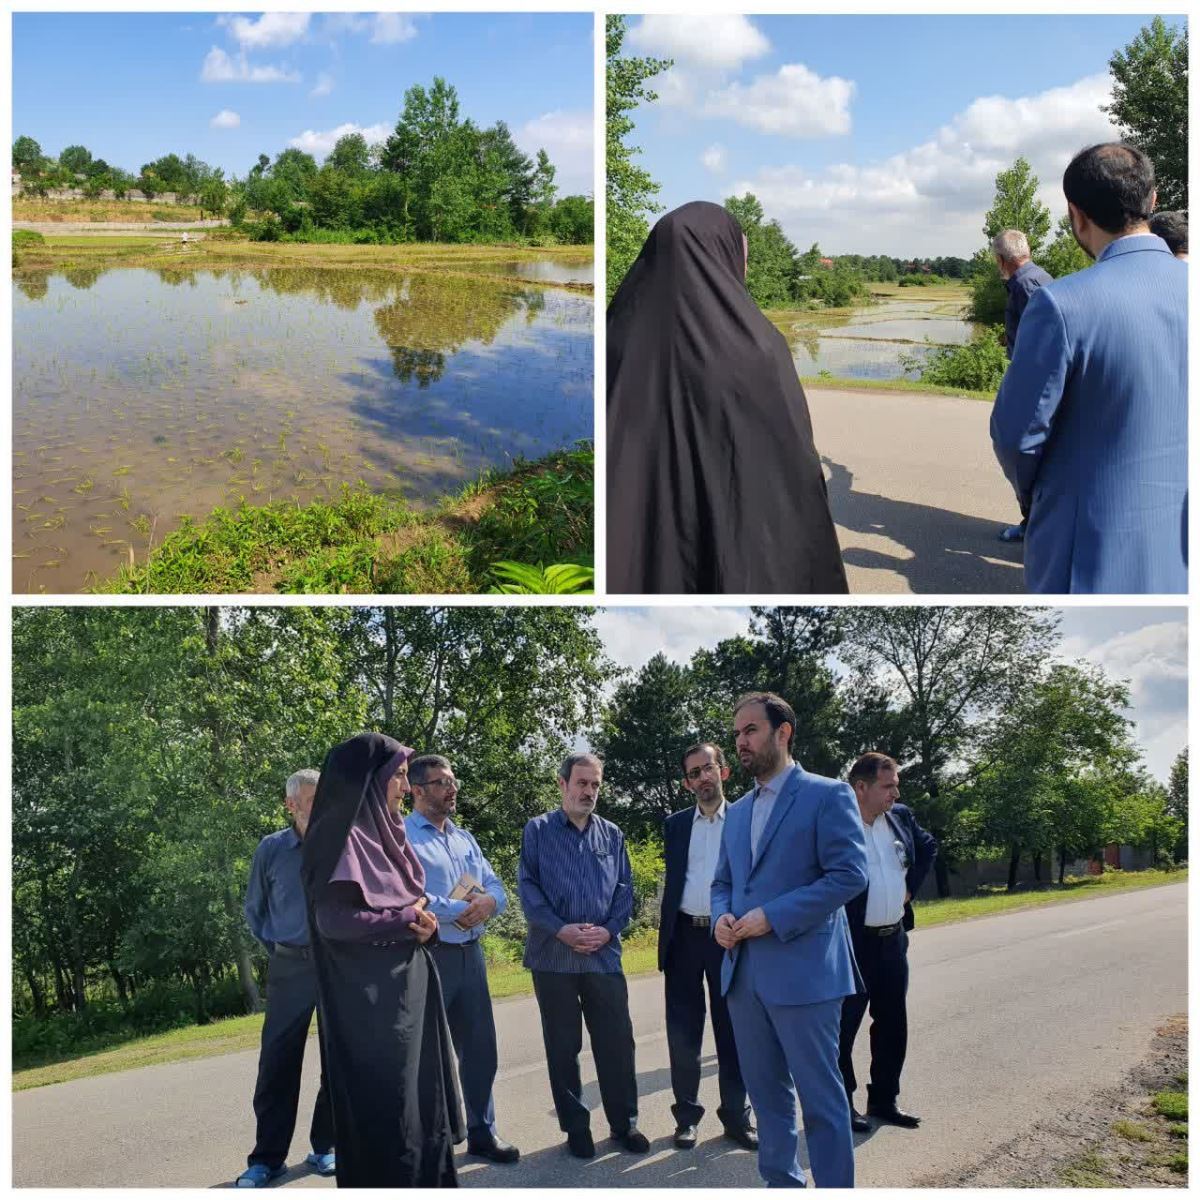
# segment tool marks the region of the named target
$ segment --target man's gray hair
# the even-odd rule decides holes
[[[998,233],[992,240],[991,244],[993,252],[996,256],[1007,262],[1019,262],[1030,257],[1031,252],[1026,234],[1018,229],[1006,229]]]
[[[563,761],[559,769],[558,775],[564,782],[569,783],[574,769],[577,765],[588,763],[595,765],[603,772],[603,761],[596,755],[592,753],[584,753],[567,756]]]
[[[426,754],[410,760],[408,776],[410,784],[423,787],[430,772],[435,769],[452,771],[451,763],[446,757],[435,754]]]
[[[298,771],[289,776],[285,785],[285,794],[288,799],[294,799],[305,786],[317,787],[320,775],[319,771],[309,768]]]

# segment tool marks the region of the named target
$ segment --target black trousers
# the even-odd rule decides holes
[[[706,981],[718,1061],[720,1104],[717,1115],[724,1126],[743,1129],[751,1120],[726,1000],[721,994],[721,968],[724,952],[712,936],[710,927],[694,926],[688,916],[680,913],[670,943],[664,969],[666,1025],[673,1097],[672,1111],[679,1126],[698,1124],[705,1111],[699,1100],[702,1044],[706,1014],[705,993]]]
[[[458,1064],[460,1085],[466,1112],[468,1137],[485,1137],[496,1132],[493,1096],[493,1087],[498,1065],[497,1038],[483,952],[477,940],[459,944],[439,942],[430,948],[440,978],[446,1015]]]
[[[268,967],[267,1004],[253,1104],[256,1121],[256,1143],[247,1165],[262,1164],[274,1169],[285,1164],[297,1120],[302,1068],[310,1024],[317,1005],[316,975],[312,959],[278,950],[271,954]],[[314,1152],[325,1153],[334,1148],[333,1120],[323,1070],[310,1128],[310,1142]]]
[[[620,1137],[636,1124],[638,1104],[633,1031],[629,1013],[627,984],[623,973],[591,973],[574,974],[533,971],[533,983],[539,1007],[552,1096],[561,1129],[568,1134],[590,1129],[590,1111],[583,1102],[579,1060],[584,1022],[588,1029],[603,1107],[612,1133]]]
[[[869,1007],[871,1019],[869,1034],[871,1053],[870,1083],[867,1088],[868,1105],[893,1105],[900,1090],[900,1077],[906,1056],[907,1042],[906,992],[908,984],[907,933],[902,929],[883,938],[864,930],[852,931],[853,948],[867,994],[848,996],[843,1000],[839,1052],[839,1064],[848,1097],[852,1097],[857,1085],[852,1060],[853,1045],[865,1012]]]

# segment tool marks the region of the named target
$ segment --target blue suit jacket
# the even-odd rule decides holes
[[[1092,267],[1043,286],[1031,296],[1020,323],[1014,356],[996,397],[990,428],[996,455],[1029,518],[1025,544],[1025,573],[1027,588],[1034,593],[1186,593],[1187,589],[1186,532],[1187,480],[1187,264],[1175,259],[1158,236],[1138,235],[1111,242]]]
[[[743,960],[754,972],[755,989],[765,1003],[788,1005],[814,1004],[856,993],[859,983],[844,905],[868,885],[865,838],[854,794],[847,784],[809,773],[797,766],[783,787],[761,837],[757,861],[751,862],[750,837],[753,791],[729,806],[711,893],[713,924],[727,911],[737,919],[756,907],[762,907],[772,930],[754,941],[749,955],[745,941],[726,953],[722,968],[722,992],[726,994]]]

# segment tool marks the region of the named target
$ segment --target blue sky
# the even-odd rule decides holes
[[[591,14],[274,14],[223,15],[212,13],[15,14],[13,18],[13,135],[29,134],[51,155],[71,144],[84,144],[94,155],[131,170],[168,152],[190,153],[242,177],[262,152],[272,156],[292,144],[324,157],[339,131],[366,130],[370,141],[387,135],[402,109],[405,89],[441,74],[458,89],[462,114],[485,126],[504,119],[521,147],[530,153],[544,145],[557,167],[560,192],[592,192],[593,19]]]
[[[828,253],[971,254],[982,241],[980,226],[994,190],[994,175],[1023,153],[1033,164],[1055,216],[1065,210],[1058,185],[1062,171],[1075,149],[1114,134],[1099,106],[1109,96],[1108,60],[1150,21],[1150,15],[1020,16],[746,16],[715,14],[629,18],[625,53],[675,59],[675,68],[651,81],[660,99],[637,110],[633,142],[643,148],[642,162],[663,187],[660,199],[670,208],[694,199],[717,200],[752,189],[795,241],[805,247],[817,240]]]
[[[1135,724],[1135,738],[1143,750],[1147,767],[1164,783],[1175,757],[1187,742],[1187,611],[1180,607],[1075,607],[1058,609],[1061,615],[1059,657],[1067,662],[1082,659],[1129,683],[1132,702],[1127,714]],[[600,609],[595,620],[606,650],[619,666],[637,670],[659,651],[682,665],[701,647],[712,648],[722,639],[746,633],[751,611],[742,607],[689,605],[651,608],[611,607]]]

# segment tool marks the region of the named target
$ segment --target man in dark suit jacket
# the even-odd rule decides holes
[[[907,1046],[906,994],[908,982],[907,935],[914,925],[912,901],[936,856],[937,843],[906,806],[897,803],[899,786],[897,762],[885,755],[874,752],[863,755],[851,769],[849,777],[862,819],[867,846],[869,887],[845,905],[855,954],[866,992],[844,998],[838,1059],[852,1113],[851,1127],[857,1132],[868,1132],[871,1124],[852,1107],[856,1082],[852,1058],[854,1041],[868,1004],[870,1009],[871,1080],[868,1086],[867,1113],[881,1121],[907,1128],[917,1128],[920,1118],[900,1110],[896,1103]]]
[[[757,1134],[750,1124],[750,1112],[725,999],[721,993],[720,978],[724,952],[711,935],[711,886],[723,832],[726,804],[722,788],[730,773],[721,749],[710,742],[692,746],[682,755],[683,786],[696,797],[696,805],[668,816],[664,824],[665,879],[658,939],[658,964],[665,977],[666,1023],[676,1126],[674,1142],[682,1150],[696,1147],[697,1127],[705,1111],[698,1098],[701,1073],[700,1059],[706,1012],[704,990],[706,980],[718,1061],[718,1075],[721,1103],[717,1113],[728,1137],[748,1149],[757,1149]]]

